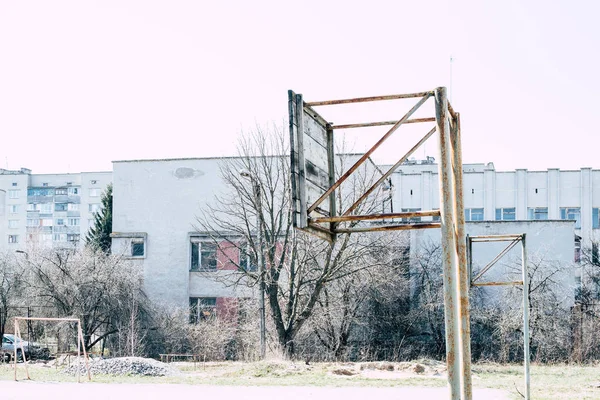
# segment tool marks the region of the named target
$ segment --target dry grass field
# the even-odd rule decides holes
[[[446,384],[444,364],[436,361],[424,360],[401,363],[380,362],[366,363],[311,363],[270,360],[262,362],[249,363],[235,362],[208,362],[204,363],[178,362],[169,364],[175,371],[174,375],[153,377],[147,376],[123,375],[116,376],[96,374],[92,381],[100,383],[149,384],[173,384],[227,386],[280,386],[357,387],[444,387]],[[600,366],[554,365],[550,366],[533,364],[531,369],[532,399],[600,399]],[[524,391],[523,368],[519,365],[475,364],[473,368],[473,388],[484,388],[501,389],[507,393],[507,398],[519,399]],[[43,382],[75,382],[75,377],[64,373],[64,367],[50,362],[29,364],[32,381]],[[13,365],[0,365],[0,381],[8,381],[13,379]],[[25,379],[25,368],[21,362],[17,369],[19,379]]]

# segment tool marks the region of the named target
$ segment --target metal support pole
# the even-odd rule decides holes
[[[524,346],[524,362],[525,384],[526,387],[525,392],[525,399],[530,400],[530,350],[529,346],[530,342],[529,337],[529,281],[527,265],[526,234],[523,234],[521,239],[522,245],[522,266],[523,288],[523,324]]]
[[[458,288],[459,279],[457,271],[457,265],[458,261],[454,221],[456,220],[454,203],[455,193],[453,188],[451,150],[447,95],[445,87],[440,87],[435,90],[436,126],[439,137],[439,172],[441,223],[442,246],[443,286],[444,290],[445,320],[446,357],[450,395],[451,400],[461,400],[461,381],[460,376],[461,372],[459,351],[460,347],[459,337]]]
[[[264,361],[266,354],[266,338],[265,303],[264,295],[265,289],[265,271],[263,259],[263,252],[264,250],[262,234],[262,229],[264,224],[262,212],[261,191],[260,184],[254,176],[253,181],[254,194],[257,206],[257,233],[259,244],[259,250],[257,256],[257,260],[259,272],[259,288],[260,292],[259,297],[260,327],[260,359]]]
[[[458,306],[459,330],[459,351],[461,367],[461,378],[462,400],[472,400],[471,363],[470,330],[469,296],[470,280],[469,269],[467,263],[467,251],[465,237],[465,222],[463,198],[463,180],[462,157],[460,122],[460,115],[457,113],[453,121],[450,141],[452,149],[453,175],[454,180],[453,184],[455,191],[455,211],[454,216],[455,220],[456,244],[456,248],[458,260],[457,266],[458,272],[458,297],[459,301]]]

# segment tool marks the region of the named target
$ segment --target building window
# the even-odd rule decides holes
[[[61,218],[57,218],[55,222],[55,225],[58,226],[64,226],[65,224],[65,223],[64,219]]]
[[[79,193],[79,189],[76,187],[71,187],[69,188],[68,189],[68,195],[78,195]]]
[[[18,205],[10,205],[9,208],[9,213],[14,214],[18,213],[19,207]]]
[[[421,222],[421,217],[408,217],[410,218],[404,218],[400,220],[403,222],[412,223]],[[417,212],[422,210],[419,208],[403,208],[402,207],[401,212]]]
[[[8,235],[8,243],[18,243],[18,235]]]
[[[55,203],[55,211],[66,211],[68,207],[67,203]]]
[[[514,221],[516,218],[516,211],[514,207],[512,208],[497,208],[496,211],[496,220]]]
[[[100,189],[98,188],[90,188],[89,191],[89,196],[92,197],[99,197],[100,195]]]
[[[216,316],[216,298],[202,297],[189,297],[190,311],[190,323],[197,323],[203,320],[212,318]]]
[[[94,213],[98,212],[100,209],[101,204],[89,204],[88,207],[89,212]]]
[[[65,188],[58,188],[56,189],[55,190],[55,195],[67,195],[68,193],[67,189]]]
[[[483,221],[484,217],[484,209],[482,208],[466,208],[465,211],[465,221]]]
[[[241,243],[239,246],[239,269],[243,271],[252,272],[257,271],[257,260],[255,255],[248,243]]]
[[[68,211],[79,211],[79,204],[75,203],[68,203],[67,208]]]
[[[9,193],[9,198],[12,199],[18,199],[20,196],[20,190],[18,189],[12,189],[8,191]]]
[[[581,228],[580,208],[576,207],[572,207],[570,208],[560,208],[560,218],[563,220],[572,220],[576,221],[575,224],[575,228]]]
[[[137,257],[141,258],[145,256],[145,246],[144,239],[142,238],[135,238],[131,240],[131,257]]]
[[[61,234],[54,234],[53,236],[53,240],[56,242],[66,242],[67,238],[67,234],[63,234],[65,233]]]
[[[80,224],[80,219],[78,218],[68,218],[68,226],[79,226]]]
[[[41,226],[53,226],[53,219],[51,218],[42,218],[41,221]]]
[[[80,239],[80,234],[67,234],[67,241],[72,242],[78,242]]]
[[[43,234],[41,235],[42,241],[47,242],[51,242],[52,240],[53,235],[48,233],[47,234]]]
[[[8,228],[18,228],[18,220],[9,220],[8,223]]]
[[[43,188],[44,187],[47,187],[48,185],[48,183],[42,183]]]
[[[15,187],[18,185],[17,182],[12,182],[12,186]]]
[[[53,204],[51,203],[47,203],[45,204],[41,204],[41,211],[39,211],[43,214],[52,214],[53,212],[52,207],[53,209]]]
[[[528,208],[528,219],[531,220],[547,220],[548,218],[548,208],[546,207],[538,207],[534,208]]]
[[[27,226],[30,227],[38,227],[40,224],[40,220],[38,219],[27,219]]]
[[[592,211],[592,226],[595,230],[596,229],[600,228],[600,221],[599,208],[593,208]]]
[[[191,238],[191,262],[190,271],[216,271],[217,267],[217,261],[216,256],[217,248],[216,244],[204,241],[204,242],[197,238]]]

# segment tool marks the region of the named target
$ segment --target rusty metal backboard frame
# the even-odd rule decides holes
[[[524,370],[525,392],[524,399],[530,400],[530,363],[529,328],[529,282],[527,262],[526,233],[521,234],[497,235],[489,235],[467,236],[467,260],[469,272],[470,286],[510,286],[523,285],[523,329],[524,351]],[[521,243],[522,273],[522,281],[479,281],[493,266],[513,248],[519,243]],[[506,247],[474,276],[472,274],[473,251],[472,247],[474,242],[510,242]]]
[[[430,97],[434,97],[436,91],[404,94],[305,103],[301,95],[288,90],[290,126],[293,219],[294,227],[307,231],[329,240],[337,233],[347,233],[353,230],[337,228],[339,222],[381,219],[408,218],[428,216],[440,216],[440,210],[432,210],[417,212],[359,215],[352,214],[366,198],[390,177],[389,176],[436,132],[435,126],[369,188],[359,199],[346,210],[338,215],[335,202],[335,192],[371,155],[383,143],[403,124],[436,122],[436,117],[409,119]],[[333,125],[315,111],[314,107],[330,105],[357,103],[412,98],[419,98],[418,102],[400,120]],[[386,134],[382,137],[352,166],[336,180],[335,175],[334,130],[379,126],[392,125]],[[421,223],[417,224],[386,225],[368,228],[355,228],[359,231],[378,230],[398,230],[432,228],[439,228],[441,223]],[[449,112],[456,117],[448,103]]]
[[[304,102],[302,95],[288,91],[290,126],[292,186],[292,203],[295,227],[332,241],[336,234],[388,230],[404,230],[430,228],[441,228],[444,281],[446,352],[450,398],[468,400],[472,398],[469,310],[469,278],[467,264],[462,179],[462,163],[459,114],[455,112],[448,101],[446,87],[439,87],[434,90],[417,93],[310,102]],[[440,209],[414,212],[361,215],[353,214],[357,207],[426,141],[437,132],[439,140],[439,167]],[[335,210],[335,192],[402,124],[436,122],[434,126],[425,135],[346,210]],[[398,120],[334,125],[315,111],[314,107],[412,98],[418,99],[415,105]],[[336,129],[359,128],[392,125],[389,129],[357,162],[335,179],[334,169],[333,134]],[[421,216],[440,216],[440,222],[433,222],[406,224],[388,224],[375,226],[367,224],[344,228],[342,222],[415,217]],[[412,115],[431,98],[435,101],[435,117],[410,119]],[[327,163],[317,159],[327,157]]]

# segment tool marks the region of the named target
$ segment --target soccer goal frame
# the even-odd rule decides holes
[[[91,381],[91,372],[89,366],[89,358],[84,345],[83,334],[82,332],[80,319],[72,318],[55,318],[33,317],[14,317],[14,333],[17,338],[21,338],[21,333],[19,323],[21,321],[39,321],[62,322],[77,322],[77,383],[81,382],[80,375],[81,352],[83,352],[87,372],[88,380]],[[25,367],[27,379],[31,380],[28,367],[28,361],[27,361],[22,338],[19,342],[24,365]],[[14,380],[18,382],[17,375],[17,344],[15,341],[13,358],[14,368]]]

